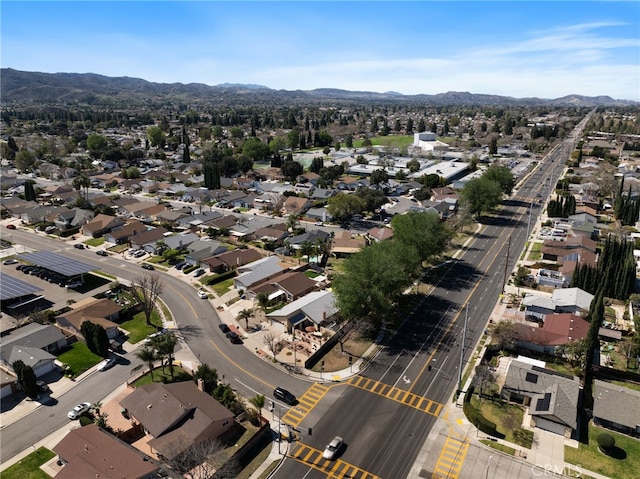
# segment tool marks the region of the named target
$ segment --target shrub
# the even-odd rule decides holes
[[[597,436],[597,440],[599,448],[603,453],[608,454],[612,452],[615,445],[615,439],[609,434],[605,433],[601,433]]]
[[[210,277],[207,277],[206,282],[207,285],[211,285],[216,284],[230,278],[234,277],[236,273],[234,270],[232,270],[227,272],[214,275]],[[205,283],[204,279],[202,282]]]

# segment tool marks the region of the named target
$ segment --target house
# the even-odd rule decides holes
[[[195,242],[200,240],[199,236],[193,233],[185,233],[171,236],[166,236],[163,241],[168,248],[177,250],[182,249],[187,247]]]
[[[255,230],[254,237],[262,241],[269,241],[278,242],[284,240],[289,234],[286,223],[279,223],[271,225]]]
[[[237,268],[238,275],[234,280],[234,287],[239,290],[247,290],[254,285],[272,278],[289,269],[287,265],[281,262],[277,256],[269,256]]]
[[[393,229],[385,227],[374,227],[365,232],[365,236],[367,240],[370,244],[374,242],[380,242],[393,237]]]
[[[146,232],[147,226],[137,220],[134,220],[127,223],[123,226],[115,228],[108,233],[104,235],[106,242],[117,244],[123,244],[128,242],[129,238],[145,230]]]
[[[121,441],[111,434],[101,429],[95,423],[70,430],[66,436],[51,449],[58,455],[58,463],[62,465],[62,469],[55,475],[56,479],[98,478],[111,479],[153,479],[158,477],[159,467],[145,455]]]
[[[353,236],[349,231],[341,230],[335,234],[332,240],[330,249],[331,253],[337,257],[345,257],[358,252],[366,246],[366,239],[362,236]]]
[[[157,204],[138,210],[136,216],[138,219],[146,223],[157,221],[159,214],[164,212],[168,209],[166,205],[162,204]]]
[[[299,235],[287,238],[285,242],[289,247],[290,249],[297,250],[303,249],[305,244],[313,246],[320,244],[325,244],[329,241],[331,237],[330,233],[317,229],[315,230],[308,231]]]
[[[594,384],[593,397],[594,401],[593,408],[593,419],[595,424],[610,429],[632,436],[640,437],[640,391],[628,388],[596,379],[594,379]]]
[[[580,402],[580,382],[579,378],[559,373],[531,362],[518,359],[505,358],[509,360],[501,394],[506,400],[522,404],[529,408],[529,414],[535,427],[568,437],[577,429],[577,413]]]
[[[189,252],[185,257],[186,262],[191,265],[199,265],[201,260],[228,251],[226,246],[217,241],[208,239],[199,239],[199,240],[190,244],[187,248]]]
[[[254,285],[246,290],[246,294],[248,298],[253,299],[262,293],[267,294],[270,302],[274,300],[281,300],[292,301],[312,291],[317,288],[317,283],[301,272],[295,271],[286,271],[274,277]]]
[[[33,368],[36,377],[40,377],[55,369],[55,355],[67,345],[67,339],[60,329],[54,326],[35,323],[30,323],[15,330],[3,337],[0,352],[0,361],[8,371],[13,371],[13,363],[18,360],[22,360],[27,365]]]
[[[528,294],[522,299],[522,304],[525,308],[525,316],[534,316],[542,321],[545,315],[556,313],[571,313],[577,315],[583,315],[589,310],[590,304],[594,296],[578,288],[556,288],[551,297],[538,295]]]
[[[559,353],[562,346],[570,342],[585,339],[588,332],[590,323],[581,317],[568,313],[552,314],[545,315],[543,323],[541,327],[527,323],[515,323],[516,334],[518,346],[530,350],[554,355]]]
[[[84,224],[81,229],[82,234],[96,238],[100,237],[114,229],[125,224],[125,221],[121,218],[104,214],[98,214],[90,221]]]
[[[55,213],[45,218],[49,222],[53,222],[56,227],[59,231],[65,231],[72,228],[79,228],[95,217],[92,211],[79,208],[71,208],[69,210]]]
[[[332,221],[332,217],[328,212],[327,208],[321,207],[313,207],[308,209],[305,214],[306,218],[314,220],[319,220],[323,222],[328,222]]]
[[[3,368],[0,368],[0,399],[3,399],[13,394],[17,393],[19,389],[16,375],[11,371],[7,371]]]
[[[199,388],[193,381],[187,381],[169,384],[155,383],[139,386],[128,396],[120,401],[120,405],[126,410],[133,420],[141,424],[149,438],[147,445],[160,456],[171,458],[179,454],[188,447],[209,440],[215,440],[231,429],[234,423],[234,414]]]
[[[24,224],[31,225],[38,223],[46,221],[46,218],[50,216],[69,211],[67,207],[61,206],[36,206],[36,207],[23,212],[21,215],[21,219]]]
[[[322,326],[326,326],[336,321],[339,311],[336,305],[335,296],[333,292],[329,291],[313,291],[305,295],[279,309],[266,315],[270,318],[286,324],[287,330],[291,333],[294,328],[304,330],[310,326],[317,330]]]
[[[99,299],[90,298],[73,304],[71,311],[66,312],[59,315],[55,318],[59,327],[77,336],[81,336],[81,326],[86,320],[101,326],[106,330],[109,340],[114,339],[119,335],[118,324],[114,322],[118,319],[122,308],[116,303],[109,299]]]
[[[301,215],[308,209],[312,206],[312,202],[307,198],[302,198],[295,196],[289,196],[285,201],[282,210],[283,214],[288,215],[294,214]]]
[[[220,273],[228,271],[258,260],[262,258],[261,254],[256,250],[250,248],[246,249],[236,249],[215,255],[204,259],[200,261],[201,266],[208,265],[211,272]]]
[[[151,229],[147,229],[129,237],[129,243],[132,248],[143,249],[151,254],[155,254],[158,247],[158,242],[165,240],[165,233],[169,233],[167,229],[163,227],[158,227]]]

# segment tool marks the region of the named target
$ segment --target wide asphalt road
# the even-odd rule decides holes
[[[332,385],[314,408],[296,427],[301,436],[299,441],[291,445],[291,454],[274,476],[282,479],[296,477],[308,479],[329,477],[374,478],[394,479],[407,477],[433,425],[441,413],[444,404],[459,386],[461,348],[464,343],[463,368],[467,365],[517,259],[542,208],[541,203],[549,194],[561,174],[564,163],[575,147],[574,142],[579,135],[575,134],[550,152],[538,167],[504,205],[497,215],[486,221],[482,230],[459,258],[440,267],[440,278],[434,289],[408,317],[398,332],[362,374],[342,385]],[[335,435],[343,437],[346,444],[335,462],[321,459],[321,452]]]

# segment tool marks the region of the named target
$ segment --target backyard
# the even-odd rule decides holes
[[[639,440],[598,427],[589,423],[589,444],[580,443],[578,449],[565,446],[565,461],[571,464],[575,464],[585,469],[616,479],[628,479],[637,478],[640,467],[640,440]],[[597,441],[597,436],[604,431],[615,439],[615,449],[612,457],[599,452]]]

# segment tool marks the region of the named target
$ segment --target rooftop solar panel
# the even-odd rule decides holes
[[[4,301],[29,295],[43,290],[42,288],[9,275],[5,274],[3,275],[0,271],[0,300]]]
[[[95,266],[55,253],[48,251],[37,251],[39,252],[27,253],[17,255],[18,258],[66,276],[72,276],[89,272],[95,270]]]

